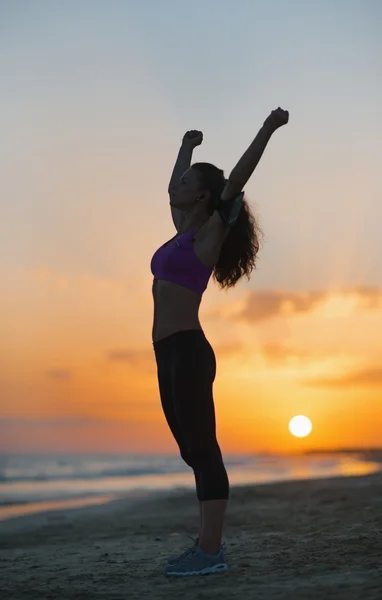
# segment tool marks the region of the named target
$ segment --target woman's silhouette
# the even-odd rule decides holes
[[[173,220],[177,231],[175,237],[158,249],[152,259],[154,310],[153,339],[161,401],[166,420],[179,447],[181,457],[193,469],[200,510],[200,533],[192,546],[179,556],[169,560],[165,574],[180,576],[225,571],[227,567],[222,538],[223,521],[229,494],[229,482],[216,435],[213,389],[216,367],[214,351],[204,335],[198,314],[202,296],[211,275],[222,288],[233,287],[243,275],[248,277],[255,266],[259,230],[242,191],[259,161],[272,134],[281,126],[288,122],[288,112],[278,108],[269,115],[256,137],[226,180],[222,170],[208,163],[190,164],[194,148],[202,143],[203,135],[197,131],[189,131],[184,136],[168,189]]]

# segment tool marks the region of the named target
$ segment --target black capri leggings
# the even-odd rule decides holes
[[[213,396],[213,384],[216,373],[216,362],[214,352],[202,330],[187,330],[175,333],[154,343],[154,349],[157,363],[158,379],[161,401],[167,422],[180,450],[180,454],[184,461],[193,469],[196,483],[197,496],[199,501],[218,499],[229,499],[229,483],[221,452],[216,437],[216,426]]]

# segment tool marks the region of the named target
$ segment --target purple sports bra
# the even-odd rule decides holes
[[[154,254],[151,261],[151,271],[155,280],[161,279],[184,286],[202,295],[207,286],[212,270],[204,265],[195,254],[193,247],[193,240],[194,232],[190,231],[171,241],[166,243],[157,250]]]

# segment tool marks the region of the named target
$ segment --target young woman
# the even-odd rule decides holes
[[[178,557],[170,559],[165,571],[167,575],[194,575],[225,571],[227,567],[222,539],[223,520],[229,495],[229,482],[216,435],[213,387],[216,371],[215,354],[203,331],[198,316],[201,300],[211,275],[222,288],[233,287],[242,276],[249,276],[255,266],[259,229],[242,192],[260,159],[272,134],[289,120],[288,112],[278,108],[269,115],[256,137],[226,180],[222,170],[208,163],[191,164],[193,149],[202,143],[203,134],[195,130],[185,133],[169,186],[170,204],[177,235],[155,252],[152,261],[154,309],[153,342],[157,366],[160,397],[166,420],[179,447],[181,457],[193,469],[200,512],[200,526],[199,535],[194,544]]]

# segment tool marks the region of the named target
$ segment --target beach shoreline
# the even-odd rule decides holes
[[[0,596],[6,600],[40,600],[45,598],[93,600],[142,599],[174,600],[181,594],[183,600],[199,598],[284,599],[303,600],[314,599],[379,600],[382,596],[382,510],[382,472],[372,475],[236,486],[232,487],[228,506],[224,535],[227,547],[229,571],[224,574],[175,580],[164,577],[163,570],[168,556],[179,551],[190,541],[188,537],[197,535],[198,517],[195,491],[160,492],[152,496],[113,500],[105,504],[14,518],[0,522]]]
[[[6,519],[31,514],[92,506],[105,503],[122,498],[148,497],[157,492],[168,494],[178,490],[183,491],[193,490],[195,485],[191,470],[176,473],[100,479],[94,484],[94,479],[55,480],[38,482],[31,480],[0,483],[0,522]],[[255,462],[251,464],[229,463],[227,468],[231,487],[239,485],[262,485],[270,483],[339,477],[343,476],[366,475],[379,471],[382,467],[381,453],[341,452],[336,453],[320,451],[312,454],[306,458],[302,455],[256,457]],[[36,485],[41,487],[36,491]],[[227,459],[232,460],[232,456]]]

